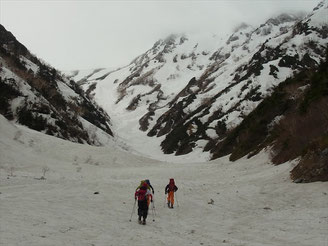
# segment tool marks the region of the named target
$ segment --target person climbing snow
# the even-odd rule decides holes
[[[139,186],[137,187],[136,191],[142,187],[145,182],[147,185],[147,189],[152,191],[152,195],[154,195],[154,189],[150,183],[150,180],[148,179],[143,180],[141,181]],[[148,201],[147,199],[148,207],[149,207],[151,200],[149,195],[148,197]]]
[[[171,178],[168,185],[165,188],[165,194],[168,194],[167,199],[167,204],[169,208],[173,208],[174,206],[174,191],[175,193],[178,189],[178,188],[175,184],[175,182],[173,178]]]
[[[148,197],[150,197],[150,201],[152,202],[152,195],[150,191],[146,182],[144,182],[140,188],[135,193],[135,200],[138,200],[138,220],[139,224],[143,224],[144,225],[146,224],[146,220],[148,213],[148,208],[149,206],[147,200],[148,202]],[[140,220],[143,219],[142,221]]]

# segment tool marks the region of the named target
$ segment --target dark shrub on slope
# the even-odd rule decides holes
[[[288,79],[277,87],[270,97],[266,98],[255,110],[246,117],[240,125],[227,134],[225,139],[219,143],[212,149],[213,159],[230,154],[230,160],[234,161],[246,155],[249,157],[257,153],[264,148],[268,146],[272,146],[272,159],[273,163],[278,164],[301,157],[299,164],[291,171],[291,179],[304,182],[319,181],[328,181],[328,73],[328,69],[327,60],[321,64],[317,70],[310,69],[300,72],[293,78]]]

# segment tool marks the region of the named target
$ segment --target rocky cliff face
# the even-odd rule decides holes
[[[109,116],[105,112],[86,96],[82,89],[76,85],[74,81],[70,81],[55,69],[46,64],[30,53],[26,47],[17,41],[15,37],[2,26],[0,25],[0,103],[0,113],[10,120],[14,120],[33,129],[71,141],[96,145],[100,145],[112,135]]]
[[[178,155],[190,153],[198,149],[215,152],[219,142],[226,138],[227,134],[239,125],[264,99],[271,95],[275,88],[282,82],[296,73],[305,69],[315,69],[324,58],[327,45],[328,26],[327,19],[327,2],[322,2],[308,16],[296,16],[284,14],[271,19],[256,28],[243,24],[236,28],[234,33],[226,37],[213,36],[209,37],[174,35],[155,43],[153,47],[135,59],[127,66],[116,70],[95,70],[83,75],[76,71],[75,76],[83,85],[84,90],[109,112],[113,113],[122,131],[143,131],[144,144],[148,141],[146,136],[157,139],[164,153]]]

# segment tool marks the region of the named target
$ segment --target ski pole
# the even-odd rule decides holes
[[[131,214],[130,221],[129,219],[130,223],[135,210],[136,200],[135,198],[135,200]]]

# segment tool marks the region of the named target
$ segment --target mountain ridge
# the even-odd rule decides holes
[[[113,134],[110,128],[111,123],[108,114],[103,111],[96,103],[91,101],[85,94],[82,89],[75,84],[75,82],[69,80],[58,71],[36,57],[9,32],[0,24],[0,76],[1,100],[0,113],[4,115],[8,120],[14,120],[33,129],[61,138],[76,142],[94,145],[102,145],[109,141]]]

